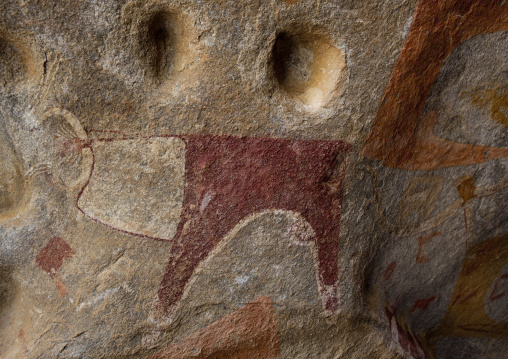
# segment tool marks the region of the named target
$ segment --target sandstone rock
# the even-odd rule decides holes
[[[255,1],[137,0],[75,1],[7,0],[0,2],[0,358],[504,358],[508,349],[508,214],[508,3],[496,0]]]

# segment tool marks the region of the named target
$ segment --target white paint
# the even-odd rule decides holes
[[[33,109],[31,107],[28,112],[27,110],[23,115],[23,120],[28,129],[31,130],[35,129],[39,127],[39,122],[38,122]]]
[[[236,276],[235,280],[237,284],[242,285],[246,283],[250,278],[250,277],[246,275],[242,275],[240,276]]]
[[[404,39],[406,38],[408,34],[413,20],[413,16],[411,15],[406,22],[401,30],[401,38]]]
[[[206,208],[215,195],[212,191],[208,191],[204,196],[199,209],[201,215],[203,212]]]
[[[97,295],[92,299],[89,301],[85,303],[80,303],[80,304],[77,309],[77,311],[78,311],[84,308],[84,307],[92,305],[104,300],[106,298],[114,293],[118,292],[121,287],[122,289],[122,286],[121,286],[113,288],[109,289],[108,289],[101,293]]]

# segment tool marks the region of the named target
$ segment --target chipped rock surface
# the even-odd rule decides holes
[[[508,2],[496,0],[285,0],[233,1],[171,0],[2,0],[0,4],[0,358],[322,358],[506,358],[508,344]]]

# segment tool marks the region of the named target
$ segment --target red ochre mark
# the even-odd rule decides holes
[[[274,318],[273,304],[270,297],[261,297],[242,308],[184,339],[180,342],[172,345],[148,357],[148,359],[178,359],[182,358],[211,359],[240,359],[263,358],[280,358],[280,351],[279,338]]]
[[[27,343],[25,334],[23,329],[20,329],[18,333],[18,338],[20,341],[22,346],[23,346],[25,354],[25,356],[28,351]]]
[[[55,278],[56,272],[60,269],[63,264],[64,260],[68,258],[72,258],[75,253],[65,240],[59,237],[53,237],[49,242],[40,252],[36,257],[36,261],[40,268],[49,273],[52,278]]]
[[[285,1],[287,3],[292,5],[297,3],[297,0],[282,0]]]
[[[413,358],[417,358],[418,357],[418,353],[416,345],[415,340],[411,333],[407,332],[402,328],[398,322],[396,324],[398,336],[399,345],[407,352],[409,352]]]
[[[64,297],[68,292],[67,288],[65,285],[65,284],[61,278],[55,277],[55,284],[59,293],[61,297]]]
[[[22,344],[26,344],[26,340],[24,330],[22,329],[20,329],[18,333],[18,337],[22,343]]]
[[[428,262],[431,258],[427,257],[426,255],[422,253],[423,246],[433,238],[437,236],[441,235],[441,232],[436,232],[430,234],[426,236],[419,236],[418,239],[418,251],[416,257],[416,263],[421,264]]]
[[[418,309],[419,309],[423,311],[427,309],[427,308],[430,304],[432,302],[437,298],[437,295],[435,295],[429,298],[417,300],[411,310],[412,313]]]
[[[498,289],[499,283],[502,280],[508,278],[508,273],[506,273],[502,275],[495,281],[494,287],[489,297],[490,302],[491,301],[494,301],[499,299],[503,297],[505,294],[505,292],[503,292],[496,294]]]
[[[59,135],[55,135],[55,140],[57,140],[58,149],[58,153],[60,157],[64,157],[71,153],[80,153],[86,147],[86,143],[78,137],[74,136],[75,137],[70,137]]]
[[[267,210],[286,210],[300,213],[313,228],[318,257],[319,280],[326,309],[333,312],[338,309],[337,295],[339,236],[343,184],[347,167],[346,156],[350,149],[350,145],[340,141],[299,140],[221,136],[182,136],[186,144],[185,183],[185,196],[180,220],[170,253],[170,259],[158,293],[158,308],[160,313],[169,314],[174,310],[197,266],[233,227],[250,214]]]
[[[447,0],[422,0],[418,4],[406,42],[393,71],[377,112],[373,127],[362,152],[367,158],[376,158],[388,167],[412,170],[427,170],[480,163],[488,160],[508,157],[508,149],[459,143],[441,139],[434,135],[433,128],[438,118],[436,111],[430,111],[426,115],[422,114],[426,99],[445,59],[460,44],[476,35],[498,31],[508,30],[508,3],[500,4],[499,0]]]
[[[388,265],[384,271],[384,278],[387,282],[390,279],[396,269],[397,265],[398,264],[394,261]]]

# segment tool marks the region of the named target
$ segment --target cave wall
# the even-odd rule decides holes
[[[0,328],[0,358],[503,358],[508,349],[508,212],[508,4],[498,0],[315,0],[204,1],[200,0],[89,0],[7,0],[0,2]]]

